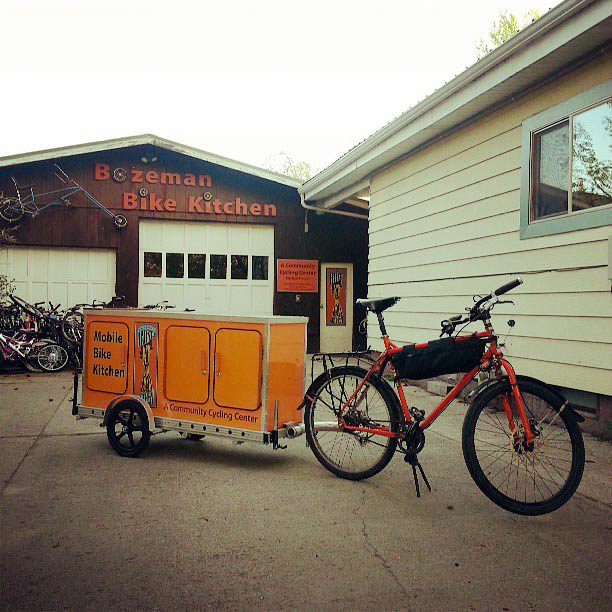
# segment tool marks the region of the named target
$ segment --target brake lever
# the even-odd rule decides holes
[[[514,305],[515,303],[511,300],[500,300],[495,303],[497,304],[510,304]]]

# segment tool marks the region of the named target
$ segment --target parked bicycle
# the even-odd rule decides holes
[[[0,217],[10,222],[18,221],[26,214],[34,217],[47,208],[58,205],[70,206],[72,203],[70,198],[80,193],[90,202],[111,218],[118,228],[123,228],[128,224],[125,215],[117,215],[113,213],[73,179],[68,176],[59,165],[55,164],[55,175],[66,187],[56,190],[39,193],[35,193],[32,185],[19,185],[15,177],[11,177],[15,191],[15,196],[0,197]],[[26,196],[21,193],[26,190],[30,190]]]
[[[118,308],[124,305],[125,296],[113,296],[108,302],[100,301],[95,299],[90,303],[83,303],[77,304],[66,310],[61,321],[61,332],[66,341],[70,343],[73,348],[74,353],[78,360],[77,368],[81,368],[83,355],[84,327],[84,317],[82,311],[84,307],[95,308]]]
[[[24,331],[16,337],[11,337],[0,333],[0,369],[7,363],[22,364],[27,370],[38,371],[37,367],[47,372],[56,372],[62,370],[68,362],[68,354],[62,346],[50,340],[40,340],[35,333]]]
[[[314,381],[306,393],[304,422],[308,443],[318,461],[329,471],[342,478],[360,480],[378,474],[398,451],[411,466],[416,490],[419,497],[419,474],[430,491],[430,486],[418,458],[425,445],[425,431],[479,372],[489,372],[491,378],[478,386],[466,414],[462,431],[463,455],[470,474],[477,485],[488,498],[506,510],[522,515],[540,515],[553,511],[568,501],[576,490],[583,474],[585,460],[584,445],[578,423],[584,420],[556,390],[539,380],[517,374],[503,354],[491,322],[491,312],[497,304],[504,303],[498,297],[521,285],[521,279],[516,279],[483,296],[474,296],[474,304],[467,309],[467,315],[457,315],[441,322],[443,339],[400,347],[389,340],[382,313],[399,301],[398,297],[356,300],[377,316],[385,349],[368,369],[347,364],[327,369]],[[467,372],[430,414],[408,405],[401,381],[422,379],[460,372]],[[457,327],[477,321],[483,323],[485,331],[463,336],[455,334]],[[383,377],[387,364],[394,378],[398,393]]]
[[[19,309],[22,313],[22,320],[26,321],[25,325],[13,332],[13,339],[18,339],[26,337],[34,339],[37,347],[36,358],[41,368],[46,371],[58,371],[64,368],[70,359],[77,367],[80,363],[74,352],[71,345],[65,342],[60,330],[61,318],[57,312],[58,305],[49,304],[50,308],[46,310],[42,308],[43,301],[32,305],[14,294],[8,295],[14,307]]]

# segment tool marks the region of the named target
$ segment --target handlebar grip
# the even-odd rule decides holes
[[[504,294],[509,291],[515,288],[523,283],[522,279],[518,276],[517,278],[503,285],[494,291],[494,294],[497,296]]]

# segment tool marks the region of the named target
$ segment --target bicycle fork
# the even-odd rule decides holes
[[[522,396],[518,387],[516,376],[512,366],[505,359],[501,359],[501,363],[508,376],[511,387],[511,394],[516,404],[525,437],[525,442],[526,446],[530,446],[535,436],[531,428],[531,426],[526,414]],[[509,394],[502,395],[502,403],[515,443],[520,443],[520,437],[514,419],[510,402]]]

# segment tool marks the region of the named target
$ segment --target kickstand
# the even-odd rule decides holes
[[[414,481],[417,497],[420,497],[420,489],[418,480],[417,469],[418,468],[420,472],[424,482],[427,487],[429,491],[431,491],[431,487],[425,474],[422,466],[418,460],[416,455],[411,455],[407,454],[405,457],[405,461],[411,464],[412,468]]]

